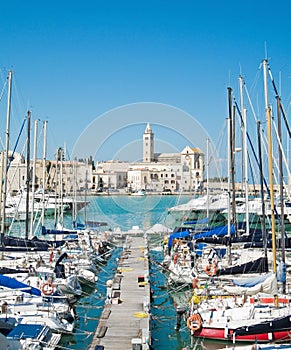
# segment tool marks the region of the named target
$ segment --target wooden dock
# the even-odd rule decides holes
[[[148,251],[146,238],[142,235],[131,235],[126,238],[123,252],[120,258],[116,274],[113,280],[107,282],[107,302],[105,305],[91,344],[90,350],[142,350],[150,348],[150,295],[149,272]]]

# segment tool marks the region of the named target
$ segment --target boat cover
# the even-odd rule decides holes
[[[15,279],[11,277],[5,276],[1,274],[0,275],[0,285],[11,289],[18,289],[24,292],[32,295],[39,296],[41,295],[41,291],[38,289],[34,287],[32,287]]]
[[[179,239],[183,238],[190,237],[190,233],[187,229],[186,231],[176,232],[170,235],[168,242],[168,248],[171,249],[173,240],[175,239]]]
[[[258,283],[253,285],[249,283],[250,284],[246,283],[246,285],[250,285],[245,287],[241,286],[224,286],[224,288],[227,292],[231,294],[242,295],[242,294],[249,295],[253,295],[262,292],[262,293],[266,293],[272,295],[277,295],[278,293],[278,285],[276,275],[273,273],[271,273],[267,275],[264,275],[265,279],[262,279],[259,283],[259,277],[261,276],[257,276]]]

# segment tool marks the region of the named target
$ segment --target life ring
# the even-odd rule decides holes
[[[212,276],[211,267],[211,265],[207,265],[205,269],[206,274],[210,276]]]
[[[196,313],[188,317],[187,322],[187,326],[190,330],[194,332],[198,330],[202,327],[202,320],[200,315]]]
[[[217,265],[216,261],[213,261],[212,265],[211,263],[206,266],[205,271],[206,272],[208,276],[215,276],[217,273]]]
[[[42,285],[42,289],[41,289],[43,294],[46,295],[51,295],[54,291],[54,287],[52,283],[48,282],[47,282]]]

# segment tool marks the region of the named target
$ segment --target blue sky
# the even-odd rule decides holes
[[[257,81],[259,66],[266,53],[274,76],[280,83],[281,97],[286,110],[290,116],[291,46],[290,1],[284,0],[270,4],[260,1],[165,1],[161,0],[133,1],[47,1],[1,1],[0,10],[0,46],[1,90],[9,68],[14,71],[13,82],[12,125],[13,131],[18,130],[27,110],[31,110],[33,119],[48,120],[48,151],[51,156],[57,147],[66,144],[69,154],[85,130],[91,127],[96,119],[111,110],[133,103],[150,102],[172,106],[185,112],[197,120],[216,145],[227,116],[227,86],[231,86],[238,97],[238,75],[242,74],[257,102],[258,90],[263,88]],[[114,158],[120,149],[140,138],[148,120],[155,124],[155,116],[151,115],[147,120],[137,119],[139,125],[108,142],[108,147],[103,147],[101,155],[88,144],[87,152],[103,159]],[[170,151],[185,147],[184,141],[168,133],[166,128],[155,128],[155,136],[163,141],[160,151],[166,151],[167,145],[171,144]],[[0,102],[1,128],[4,132],[6,100],[4,96]],[[193,147],[197,137],[193,129]],[[137,157],[126,152],[128,159]],[[97,123],[97,128],[105,125]]]

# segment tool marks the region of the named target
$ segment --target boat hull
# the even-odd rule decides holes
[[[228,330],[221,328],[218,329],[209,327],[210,328],[204,328],[199,330],[191,333],[193,336],[205,339],[225,341],[234,338],[236,342],[250,342],[255,343],[253,342],[266,343],[271,341],[278,342],[285,341],[290,339],[291,330],[284,330],[271,332],[251,334],[241,335],[235,335],[233,330]]]

